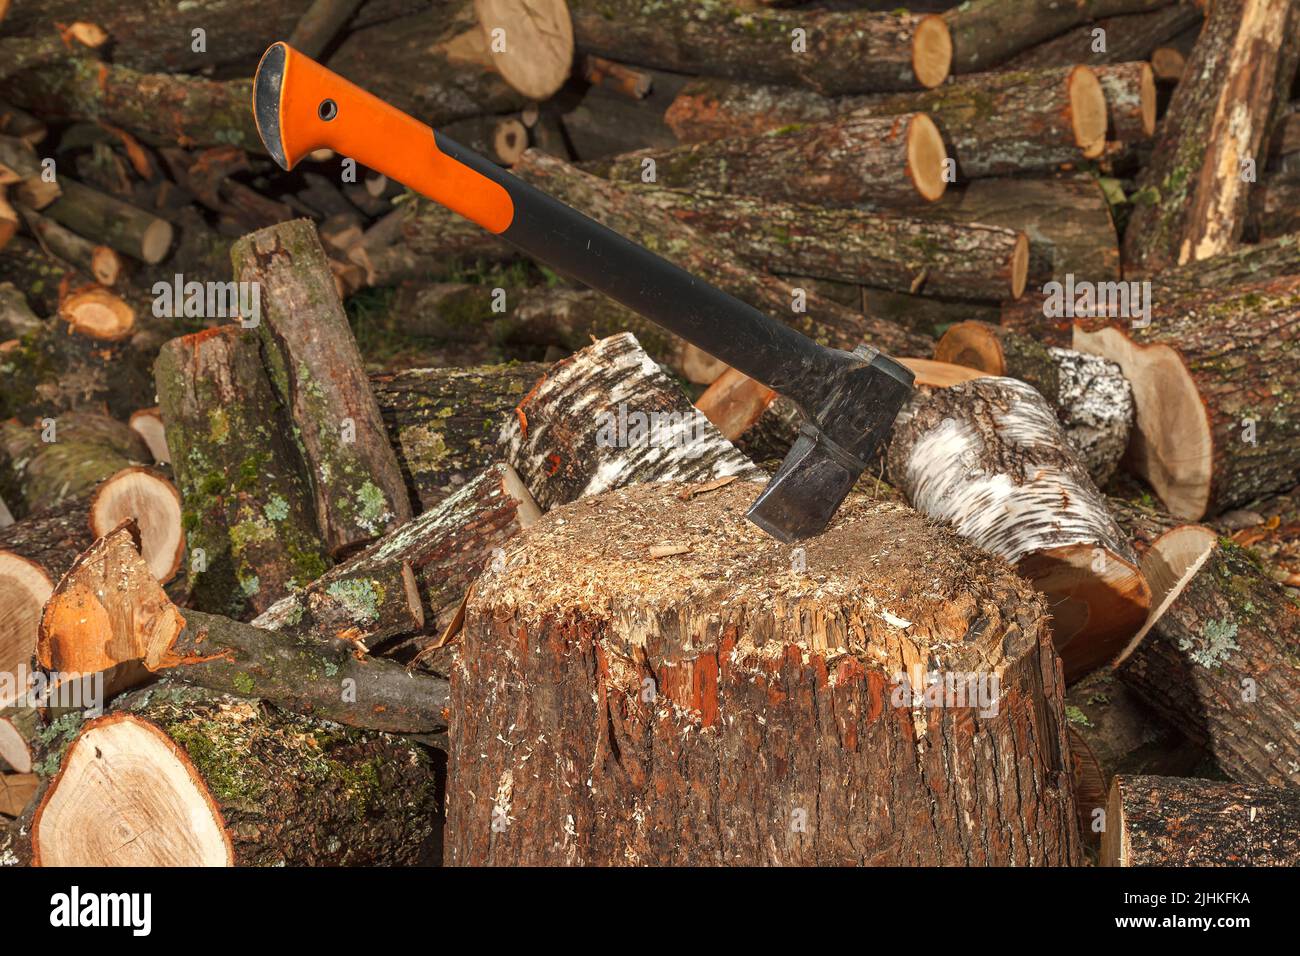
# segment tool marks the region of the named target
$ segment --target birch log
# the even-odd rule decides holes
[[[1031,386],[1009,378],[983,378],[920,395],[899,414],[887,454],[888,477],[919,511],[951,524],[958,533],[1010,562],[1050,599],[1054,638],[1064,661],[1067,680],[1074,680],[1113,658],[1143,623],[1151,596],[1134,554],[1076,453],[1070,448],[1049,405]]]
[[[731,476],[756,478],[762,475],[688,400],[627,332],[604,339],[560,362],[517,404],[515,418],[507,420],[500,437],[506,456],[543,510],[589,495],[635,483],[667,481],[706,481]]]

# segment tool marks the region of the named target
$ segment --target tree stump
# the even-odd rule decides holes
[[[1078,861],[1080,850],[1068,772],[1063,683],[1040,597],[1002,564],[903,506],[852,495],[828,532],[793,549],[768,538],[742,516],[762,486],[739,480],[725,485],[645,484],[590,497],[545,515],[516,539],[506,559],[481,576],[467,605],[462,647],[452,675],[447,859],[456,864],[1066,864]],[[927,688],[927,671],[952,682]]]

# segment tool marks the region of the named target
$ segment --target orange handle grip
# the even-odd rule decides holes
[[[263,55],[254,85],[254,111],[259,131],[274,159],[287,170],[315,149],[328,148],[408,186],[494,233],[501,233],[514,221],[514,203],[504,187],[441,151],[431,128],[351,83],[283,43],[276,43]]]

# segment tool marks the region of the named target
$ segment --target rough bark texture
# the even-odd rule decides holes
[[[223,837],[226,865],[267,866],[410,865],[426,861],[425,846],[433,834],[441,797],[434,765],[421,746],[385,735],[346,729],[275,710],[256,700],[206,694],[165,684],[126,698],[113,714],[86,723],[62,761],[67,767],[77,748],[111,748],[116,724],[139,723],[183,758]],[[34,821],[32,843],[37,865],[165,865],[184,837],[166,829],[114,834],[111,842],[91,839],[88,846],[72,844],[59,829],[42,823],[56,818],[68,825],[98,804],[79,807],[73,802],[92,799],[72,791],[74,781],[63,775],[53,781]],[[129,758],[101,784],[111,805],[137,805],[148,782],[141,771],[131,772]],[[123,826],[147,824],[128,811],[119,816]],[[207,819],[195,820],[193,839],[212,828]]]
[[[174,235],[170,223],[142,209],[65,177],[61,177],[62,197],[45,209],[46,215],[75,232],[148,264],[156,264],[166,255]]]
[[[716,285],[724,291],[798,329],[820,343],[850,350],[865,342],[893,354],[920,354],[927,340],[892,323],[867,317],[809,293],[806,298],[806,312],[793,311],[794,287],[789,283],[737,264],[742,258],[734,246],[716,237],[706,237],[668,215],[657,213],[631,190],[623,189],[594,176],[586,175],[557,159],[531,149],[514,169],[515,174],[616,231]]]
[[[1113,658],[1145,619],[1151,594],[1136,565],[1136,557],[1078,456],[1063,435],[1052,409],[1032,387],[1010,378],[983,378],[918,395],[898,416],[887,454],[888,478],[920,512],[951,524],[958,533],[1011,563],[1051,598],[1054,636],[1071,681]]]
[[[184,507],[184,520],[190,552],[189,577],[195,607],[236,617],[265,609],[292,589],[316,579],[328,566],[327,550],[316,527],[308,482],[303,474],[282,409],[278,405],[262,363],[258,334],[232,324],[170,341],[161,351],[156,366],[156,386]],[[202,563],[195,560],[195,549],[202,549]]]
[[[1300,181],[1290,180],[1276,174],[1268,174],[1250,192],[1245,233],[1249,239],[1266,240],[1285,234],[1300,231]]]
[[[1117,667],[1120,678],[1186,736],[1209,750],[1222,770],[1240,783],[1294,786],[1300,783],[1300,603],[1285,587],[1273,581],[1246,550],[1222,541],[1133,652]]]
[[[93,412],[77,412],[58,416],[48,428],[40,422],[28,427],[13,421],[0,423],[0,455],[7,458],[11,471],[7,477],[6,500],[17,514],[30,514],[56,505],[89,490],[105,478],[124,468],[148,463],[152,460],[144,443],[129,427],[114,419]]]
[[[950,27],[953,46],[953,73],[980,72],[1002,64],[1018,53],[1084,23],[1115,15],[1139,13],[1166,6],[1171,0],[1079,0],[1062,4],[1054,0],[1027,0],[1012,3],[1005,0],[973,0],[950,9],[944,16]]]
[[[737,482],[685,500],[692,486],[649,484],[590,498],[545,516],[522,536],[503,567],[482,576],[469,603],[455,672],[448,801],[448,859],[455,864],[1066,864],[1078,861],[1079,845],[1069,780],[1061,682],[1039,598],[1000,565],[900,506],[852,496],[829,531],[794,550],[765,537],[742,517],[760,486]],[[979,719],[972,707],[924,707],[903,682],[931,669],[1002,674],[996,712]],[[662,559],[651,557],[656,544],[677,545]]]
[[[415,369],[372,376],[371,385],[414,500],[418,500],[421,511],[431,510],[502,455],[498,440],[499,431],[516,406],[545,373],[547,366],[539,362],[462,368]]]
[[[1187,30],[1198,26],[1202,18],[1201,9],[1192,2],[1176,2],[1153,10],[1104,18],[1068,30],[1049,40],[1037,44],[1012,57],[1004,66],[1015,69],[1048,68],[1066,62],[1097,66],[1149,59],[1154,51]],[[1104,30],[1105,50],[1096,49],[1095,29]]]
[[[517,405],[515,418],[508,419],[499,436],[506,456],[543,510],[578,498],[634,483],[666,481],[706,481],[727,476],[762,477],[755,467],[726,440],[640,347],[631,333],[622,333],[597,342],[554,366]]]
[[[1106,100],[1108,121],[1108,139],[1122,143],[1136,143],[1150,138],[1154,131],[1156,120],[1156,93],[1154,76],[1150,64],[1143,62],[1127,62],[1098,68],[1094,71],[1103,89]]]
[[[11,102],[63,119],[100,121],[124,128],[154,144],[208,147],[232,144],[254,153],[265,154],[249,104],[252,99],[252,82],[246,78],[222,81],[163,72],[140,72],[118,63],[109,64],[83,57],[70,57],[21,74],[0,85],[0,93]],[[120,37],[115,37],[115,52],[127,50]]]
[[[17,555],[39,566],[49,577],[51,585],[55,584],[71,566],[78,554],[91,544],[93,538],[90,531],[89,511],[90,495],[82,494],[76,498],[35,513],[0,530],[0,552]]]
[[[677,72],[749,77],[769,82],[811,86],[829,94],[918,88],[942,82],[948,71],[946,56],[929,68],[922,83],[913,67],[913,42],[918,28],[940,34],[935,39],[942,45],[943,26],[932,17],[896,13],[748,10],[726,0],[712,0],[703,4],[687,0],[648,5],[641,0],[570,0],[576,43],[582,51]],[[793,29],[806,30],[806,52],[793,50]]]
[[[727,237],[751,265],[769,272],[829,279],[900,291],[994,300],[1017,297],[1015,267],[1023,234],[1011,229],[974,223],[946,223],[878,213],[856,208],[830,208],[817,205],[786,203],[737,195],[720,196],[666,189],[642,192],[646,202],[668,211],[702,233]]]
[[[1046,347],[1036,340],[999,327],[975,321],[958,324],[950,328],[934,347],[934,359],[988,372],[990,375],[1016,378],[1032,386],[1055,407],[1060,391],[1058,366]]]
[[[791,123],[751,136],[737,136],[682,145],[668,150],[652,149],[582,164],[582,168],[625,186],[638,186],[651,175],[646,163],[653,163],[653,184],[718,194],[736,193],[775,200],[840,205],[867,203],[906,208],[935,198],[943,192],[941,149],[931,158],[935,168],[919,169],[913,166],[910,146],[915,138],[933,135],[933,126],[924,115],[910,112],[899,116],[879,116],[857,110],[820,123]]]
[[[1155,152],[1139,178],[1140,193],[1124,239],[1126,266],[1154,272],[1170,265],[1208,257],[1232,247],[1243,234],[1250,184],[1242,179],[1243,161],[1264,162],[1266,139],[1280,95],[1284,98],[1300,54],[1300,4],[1290,0],[1226,0],[1215,3],[1201,32],[1157,136]]]
[[[1117,363],[1068,349],[1050,348],[1049,353],[1056,364],[1060,386],[1056,402],[1058,418],[1071,444],[1080,456],[1097,486],[1102,488],[1113,477],[1129,444],[1135,413],[1133,391]]]
[[[1247,502],[1267,492],[1287,489],[1295,483],[1300,441],[1300,364],[1295,360],[1300,343],[1300,277],[1290,277],[1155,300],[1147,329],[1113,325],[1109,319],[1076,320],[1074,348],[1117,360],[1134,388],[1137,426],[1143,441],[1134,447],[1134,469],[1150,483],[1173,513],[1192,520]],[[1164,355],[1173,371],[1157,369],[1151,362]],[[1169,441],[1175,432],[1186,440]]]
[[[1121,776],[1115,780],[1110,795],[1107,832],[1101,863],[1105,866],[1193,866],[1295,866],[1300,857],[1300,790],[1250,786],[1212,781],[1153,776]]]
[[[298,220],[265,229],[242,239],[231,249],[237,280],[260,282],[263,309],[259,330],[273,387],[295,423],[313,492],[318,526],[331,554],[346,553],[409,519],[412,512],[400,468],[386,437],[380,412],[370,391],[360,355],[312,221]]]

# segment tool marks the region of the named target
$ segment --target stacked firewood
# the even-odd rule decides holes
[[[0,28],[0,864],[350,864],[1290,864],[1300,850],[1300,513],[1287,496],[1300,478],[1300,0],[978,0],[897,5],[839,0],[194,0],[13,0]],[[881,454],[823,536],[780,545],[742,517],[799,432],[799,410],[758,382],[385,177],[325,149],[285,172],[265,152],[248,105],[260,53],[281,39],[541,189],[828,347],[876,346],[913,368],[918,385]]]

